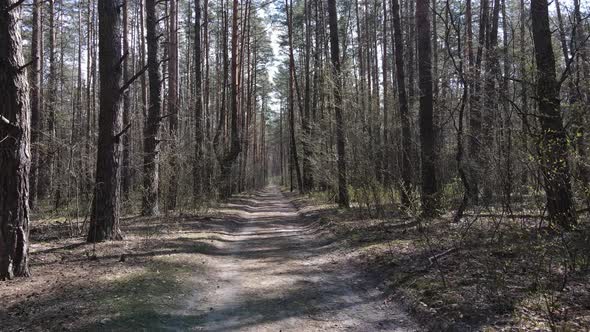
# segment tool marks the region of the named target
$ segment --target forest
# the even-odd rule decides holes
[[[271,331],[588,331],[590,324],[590,141],[590,1],[575,0],[0,0],[0,330],[142,330]]]

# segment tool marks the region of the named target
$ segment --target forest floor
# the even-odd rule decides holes
[[[70,225],[53,221],[35,222],[32,229],[31,264],[33,277],[0,283],[0,329],[8,331],[67,330],[130,330],[261,331],[406,331],[420,330],[419,326],[392,298],[387,296],[377,287],[383,280],[359,265],[354,254],[322,218],[324,210],[319,206],[305,206],[293,196],[286,196],[275,186],[251,195],[238,196],[199,217],[185,214],[156,218],[129,218],[122,221],[125,240],[94,245],[84,243],[83,238],[66,238]],[[292,204],[299,203],[300,210]]]
[[[299,196],[293,200],[303,215],[312,215],[345,252],[349,261],[357,262],[357,269],[381,278],[379,287],[389,301],[397,303],[421,325],[421,329],[435,331],[590,331],[590,223],[587,215],[579,215],[579,224],[574,230],[565,232],[548,226],[546,220],[526,214],[516,213],[519,217],[485,211],[468,215],[460,223],[452,223],[452,214],[447,214],[428,221],[401,214],[398,209],[390,207],[360,206],[346,210],[337,209],[333,204],[321,204],[325,198]]]
[[[121,223],[126,240],[93,245],[84,243],[84,238],[69,236],[78,226],[60,219],[44,219],[33,222],[31,232],[31,278],[0,282],[0,331],[77,330],[316,331],[410,331],[416,330],[483,331],[588,331],[590,326],[590,227],[586,216],[580,216],[580,224],[574,232],[557,233],[539,219],[490,216],[467,217],[462,223],[451,224],[447,215],[429,222],[395,213],[396,208],[376,209],[356,207],[343,211],[312,196],[300,196],[282,192],[275,186],[262,191],[238,196],[205,212],[172,214],[154,218],[124,218]]]

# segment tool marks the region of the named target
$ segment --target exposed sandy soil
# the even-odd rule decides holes
[[[0,283],[0,330],[142,330],[251,331],[411,331],[421,329],[400,307],[376,288],[378,281],[354,264],[347,252],[323,229],[314,214],[302,215],[275,186],[254,195],[237,197],[207,216],[199,218],[185,215],[167,218],[126,220],[124,230],[127,236],[125,241],[100,244],[95,249],[78,238],[65,240],[41,236],[52,233],[57,226],[37,227],[31,258],[34,276],[28,280],[19,280]]]

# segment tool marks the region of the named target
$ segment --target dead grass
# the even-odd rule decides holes
[[[332,236],[348,248],[348,255],[356,259],[359,265],[379,278],[391,301],[404,303],[408,311],[413,312],[430,330],[541,331],[588,331],[590,324],[590,248],[588,220],[581,218],[582,224],[575,232],[561,233],[545,228],[539,228],[536,220],[518,220],[506,218],[485,218],[469,219],[460,224],[451,224],[446,217],[428,222],[392,214],[380,219],[367,219],[357,208],[346,211],[336,209],[334,205],[322,205],[311,199],[300,198],[296,201],[303,209],[316,214],[319,221],[330,230]]]

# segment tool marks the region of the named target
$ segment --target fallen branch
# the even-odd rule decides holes
[[[453,247],[443,252],[432,256],[428,258],[429,263],[429,267],[433,265],[438,259],[446,256],[458,251],[458,248],[457,247]]]
[[[481,217],[496,218],[501,217],[514,218],[512,219],[519,218],[528,219],[539,218],[543,219],[547,218],[547,217],[543,215],[523,214],[505,214],[497,213],[499,214],[487,213],[483,213],[481,214],[464,214],[464,216],[473,217]]]
[[[483,213],[479,214],[464,214],[464,216],[473,217],[479,217],[498,218],[505,217],[515,219],[519,218],[526,219],[549,219],[549,217],[545,215],[525,214],[506,214],[496,213],[498,214],[490,213]],[[576,211],[576,214],[583,214],[589,212],[590,212],[590,208],[585,208]]]

